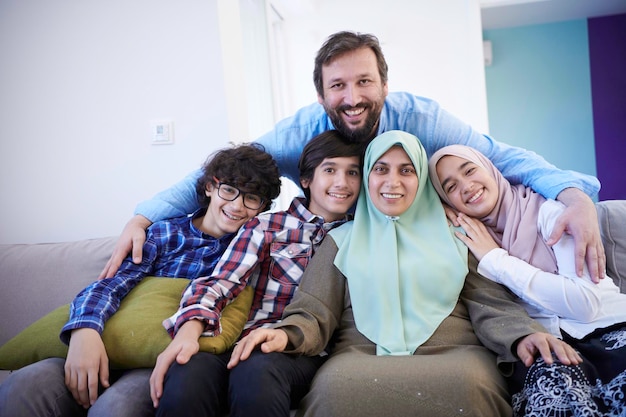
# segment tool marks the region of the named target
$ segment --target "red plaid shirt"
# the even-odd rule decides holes
[[[183,294],[179,310],[172,316],[162,322],[172,337],[184,323],[192,319],[202,320],[205,324],[204,336],[218,335],[220,331],[219,319],[221,310],[248,285],[254,286],[255,290],[252,306],[242,337],[253,329],[280,321],[284,309],[294,295],[307,264],[328,231],[344,223],[349,218],[325,224],[323,219],[307,210],[304,198],[295,198],[287,211],[262,214],[246,223],[233,240],[216,266],[211,276],[198,278],[193,281]]]

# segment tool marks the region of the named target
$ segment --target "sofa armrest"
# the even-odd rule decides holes
[[[615,282],[622,293],[626,293],[626,200],[606,200],[596,204],[597,209],[601,235],[604,245],[606,256],[607,273]]]
[[[80,290],[97,278],[112,253],[117,237],[110,237],[70,242],[38,244],[0,244],[0,315],[2,322],[0,329],[0,346],[32,323],[57,307],[70,302]]]

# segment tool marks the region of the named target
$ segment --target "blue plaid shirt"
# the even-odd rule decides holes
[[[146,276],[172,277],[193,279],[211,274],[215,266],[235,234],[227,234],[218,239],[204,233],[192,224],[193,219],[206,213],[206,208],[202,208],[190,217],[182,217],[158,222],[149,227],[143,249],[143,258],[140,265],[133,264],[131,257],[125,259],[114,277],[95,281],[79,293],[71,304],[69,320],[61,331],[61,340],[68,344],[71,330],[81,328],[92,328],[102,333],[105,323],[118,309],[122,299]]]
[[[188,286],[183,295],[180,308],[174,315],[162,322],[172,337],[184,323],[192,319],[202,320],[205,324],[204,336],[214,336],[220,333],[220,314],[224,307],[248,285],[253,286],[255,290],[251,310],[242,337],[255,328],[280,321],[284,308],[291,300],[297,288],[306,266],[324,237],[327,231],[344,223],[349,217],[333,222],[325,223],[324,219],[310,212],[305,205],[305,198],[295,197],[288,210],[260,215],[246,223],[232,242],[217,265],[212,275],[196,279]]]

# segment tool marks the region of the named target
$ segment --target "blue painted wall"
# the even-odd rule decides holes
[[[483,31],[484,39],[492,41],[493,63],[486,68],[486,79],[490,133],[495,139],[537,152],[559,168],[574,170],[596,176],[596,169],[587,23],[586,19],[565,22]]]

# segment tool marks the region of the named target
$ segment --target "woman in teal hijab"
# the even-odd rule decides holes
[[[515,343],[527,335],[542,330],[511,297],[504,287],[468,272],[467,251],[455,237],[429,178],[426,152],[416,137],[405,132],[390,131],[380,135],[369,144],[364,157],[364,179],[353,220],[330,232],[308,265],[295,296],[284,312],[282,322],[270,329],[257,329],[240,341],[233,353],[229,367],[234,367],[257,346],[264,352],[277,351],[309,355],[332,354],[314,377],[310,390],[298,407],[298,416],[360,416],[402,415],[447,416],[454,415],[497,416],[512,415],[506,383],[496,367],[496,356],[481,344],[473,330],[465,305],[459,301],[462,290],[475,296],[471,306],[484,324],[481,331],[492,333],[501,361],[513,362],[518,359],[511,353]],[[494,300],[503,300],[499,306]]]
[[[412,355],[416,348],[426,341],[455,307],[467,272],[467,249],[455,236],[447,221],[443,207],[428,175],[428,161],[424,148],[413,135],[393,130],[382,135],[371,143],[365,154],[363,172],[369,175],[364,179],[353,222],[346,223],[330,233],[339,249],[333,263],[347,278],[357,329],[377,345],[377,354]],[[402,212],[396,208],[403,203]]]

